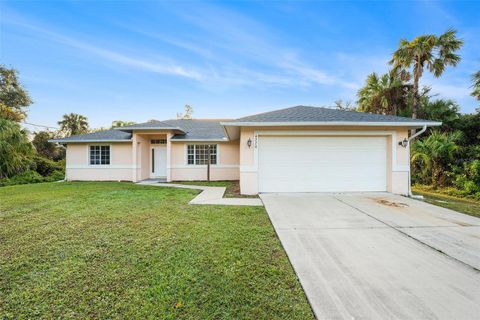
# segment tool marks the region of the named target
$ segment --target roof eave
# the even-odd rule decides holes
[[[433,122],[429,121],[425,122],[386,122],[378,122],[356,121],[322,121],[318,122],[221,122],[220,124],[224,126],[249,126],[253,127],[264,126],[374,126],[415,127],[420,127],[425,126],[429,127],[434,126],[438,126],[442,125],[442,122]]]
[[[118,140],[110,139],[106,140],[92,139],[83,139],[71,140],[55,139],[51,139],[53,140],[48,140],[48,142],[55,143],[78,143],[87,142],[104,143],[109,142],[107,143],[120,142],[130,142],[133,140],[129,139]]]
[[[228,138],[218,139],[217,138],[213,139],[205,139],[197,138],[179,139],[171,138],[170,141],[177,142],[228,142],[229,140]]]

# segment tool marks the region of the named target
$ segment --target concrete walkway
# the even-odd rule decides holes
[[[480,312],[480,274],[478,270],[480,259],[480,219],[411,199],[384,193],[329,194],[260,194],[268,214],[306,293],[308,299],[318,319],[477,319]]]
[[[147,180],[136,183],[142,185],[154,186],[161,187],[168,187],[190,189],[204,190],[188,203],[190,204],[215,205],[224,205],[247,206],[263,206],[261,199],[257,198],[222,198],[226,190],[226,187],[214,187],[204,186],[188,185],[168,183],[164,183],[153,180]]]

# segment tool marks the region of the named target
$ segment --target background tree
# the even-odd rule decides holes
[[[136,122],[130,121],[115,120],[113,121],[112,122],[111,129],[118,127],[130,126],[131,125],[136,124]]]
[[[421,183],[431,184],[435,187],[443,186],[447,185],[448,173],[454,158],[460,148],[458,144],[462,136],[462,133],[458,131],[451,133],[433,131],[429,136],[421,140],[416,140],[412,146],[411,159],[413,166],[413,175],[418,177]]]
[[[363,112],[369,112],[379,114],[399,115],[403,111],[408,110],[408,95],[410,86],[406,80],[409,79],[405,73],[403,80],[399,71],[391,71],[387,73],[379,76],[374,72],[367,76],[365,86],[360,89],[357,94],[357,110]]]
[[[57,136],[54,132],[46,131],[35,132],[32,143],[36,150],[39,155],[51,160],[57,161],[65,158],[65,148],[61,147],[54,143],[47,141],[54,138]]]
[[[17,123],[11,120],[0,118],[0,178],[5,178],[10,177],[25,170],[29,167],[31,158],[33,154],[32,146],[28,139],[25,131],[21,129]]]
[[[436,35],[424,35],[417,37],[411,41],[403,39],[400,42],[399,48],[393,53],[393,57],[389,63],[393,65],[395,70],[409,70],[412,68],[413,81],[412,96],[413,94],[412,109],[412,118],[417,118],[419,103],[419,81],[423,74],[425,66],[436,77],[440,77],[447,66],[456,66],[460,60],[460,56],[455,53],[463,45],[463,41],[457,38],[455,30],[450,29],[443,34],[437,37]]]
[[[72,113],[63,115],[63,119],[57,123],[59,124],[62,132],[64,132],[67,136],[80,134],[87,133],[89,128],[88,123],[88,119],[84,116],[79,114]]]
[[[350,101],[344,101],[340,99],[333,102],[335,103],[335,107],[337,110],[350,111],[355,111],[356,109],[355,105]]]
[[[449,131],[455,131],[457,123],[460,117],[459,106],[455,101],[451,100],[441,99],[437,99],[432,101],[427,95],[420,103],[420,108],[418,112],[418,116],[423,119],[429,120],[438,121],[442,122],[442,130]]]
[[[26,113],[29,105],[31,105],[32,101],[28,94],[28,92],[23,88],[18,79],[18,72],[14,69],[9,69],[2,65],[0,65],[0,118],[11,120],[16,122],[20,122],[26,117]]]
[[[190,105],[186,104],[184,108],[184,113],[177,113],[177,119],[192,119],[193,113],[193,109]]]
[[[473,78],[473,90],[471,94],[473,96],[478,100],[480,100],[480,71],[479,71],[475,73],[472,78]]]

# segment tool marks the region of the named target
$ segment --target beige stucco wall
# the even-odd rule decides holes
[[[118,181],[116,180],[128,181],[132,181],[132,169],[133,165],[132,160],[132,148],[130,143],[72,143],[67,145],[66,160],[66,179],[71,180],[90,181],[88,180],[111,181]],[[111,145],[111,165],[93,166],[89,165],[88,145]]]
[[[206,165],[187,165],[186,160],[186,145],[191,144],[199,144],[195,142],[171,142],[171,156],[170,165],[171,181],[182,181],[205,180],[207,179],[207,169]],[[218,160],[217,164],[211,166],[211,180],[239,180],[239,154],[240,156],[238,141],[231,141],[229,142],[212,142],[212,144],[217,144]]]
[[[307,131],[314,131],[318,132],[325,131],[341,131],[343,136],[346,131],[375,131],[387,137],[387,191],[394,193],[407,195],[409,191],[409,153],[408,149],[398,145],[398,142],[408,137],[408,130],[404,128],[380,127],[365,127],[361,126],[357,127],[322,126],[320,127],[242,127],[240,133],[240,186],[242,194],[258,194],[258,175],[254,157],[255,141],[255,132],[260,131],[305,131],[308,136]],[[247,142],[250,138],[253,142],[252,147],[248,149]],[[394,132],[394,135],[388,135],[384,132]],[[392,142],[395,145],[394,152],[392,146]],[[359,134],[352,132],[352,136]]]
[[[194,142],[172,142],[168,139],[173,135],[169,132],[143,132],[133,134],[132,142],[120,143],[104,143],[111,145],[111,166],[90,166],[88,160],[88,143],[70,143],[67,148],[67,162],[66,179],[71,180],[121,180],[136,181],[150,178],[151,167],[150,139],[162,139],[167,138],[167,181],[203,180],[207,178],[206,166],[194,166],[186,164],[186,145]],[[241,193],[246,194],[258,194],[258,176],[254,157],[255,139],[255,131],[279,130],[286,131],[294,130],[337,131],[378,131],[380,135],[385,135],[381,131],[395,131],[394,142],[391,135],[387,135],[387,191],[399,194],[408,194],[409,188],[409,149],[399,146],[398,142],[409,136],[406,128],[377,127],[273,127],[241,128],[240,140],[227,142],[211,142],[218,145],[219,160],[217,165],[211,165],[211,180],[240,180]],[[247,143],[248,138],[252,140],[252,145],[249,149]]]
[[[149,142],[153,139],[167,139],[168,133],[162,132],[151,132],[147,133],[139,132],[134,132],[132,138],[136,144],[137,148],[136,152],[137,156],[137,161],[140,165],[137,168],[137,172],[136,181],[147,179],[151,178],[151,148],[158,145],[153,145]]]

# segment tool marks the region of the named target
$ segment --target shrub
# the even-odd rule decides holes
[[[29,170],[10,178],[0,179],[0,187],[5,186],[23,184],[28,184],[44,182],[52,182],[59,181],[64,179],[65,175],[63,171],[53,171],[50,175],[45,177],[41,175],[37,172],[33,170]]]
[[[49,181],[58,181],[63,180],[65,179],[65,175],[64,171],[54,171],[51,175],[47,177],[45,177],[49,179]]]
[[[3,182],[4,185],[23,184],[25,184],[43,182],[44,177],[43,177],[38,173],[37,172],[32,170],[28,170],[13,177],[9,179],[4,179],[7,180]]]
[[[62,162],[55,162],[51,160],[39,156],[35,156],[34,158],[33,156],[33,162],[31,168],[43,176],[48,176],[52,174],[53,172],[58,171],[63,171],[64,166]]]
[[[474,161],[465,162],[463,165],[463,170],[457,174],[455,179],[454,184],[457,188],[465,190],[468,194],[472,195],[480,193],[480,160],[472,160]]]

